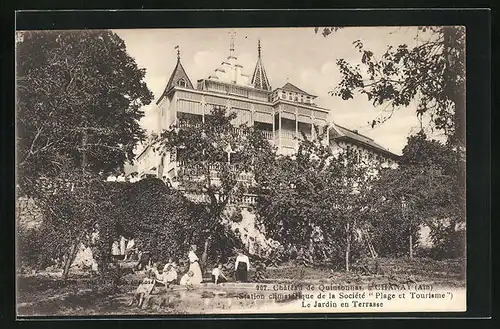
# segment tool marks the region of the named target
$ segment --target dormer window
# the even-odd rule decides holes
[[[178,86],[185,88],[187,85],[186,81],[184,81],[186,80],[182,78],[178,81],[177,85],[178,83]]]

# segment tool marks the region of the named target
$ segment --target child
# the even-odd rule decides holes
[[[173,260],[172,258],[168,258],[168,261],[165,265],[163,270],[165,271],[169,266],[173,264]]]
[[[167,286],[172,283],[174,283],[177,279],[178,276],[176,268],[175,263],[170,263],[172,264],[167,264],[163,271],[162,278],[163,283]]]
[[[180,281],[180,285],[190,287],[192,284],[192,279],[194,275],[195,274],[191,271],[189,271],[189,272],[183,275]]]
[[[150,269],[151,272],[153,273],[155,280],[162,282],[162,274],[160,273],[158,268],[159,266],[157,262],[156,263],[155,261]]]
[[[112,258],[116,260],[121,260],[122,258],[120,251],[120,246],[119,241],[114,241],[112,245],[111,252]]]
[[[139,259],[139,261],[136,266],[136,270],[140,270],[139,271],[143,270],[147,268],[149,263],[150,263],[151,259],[150,253],[146,251],[144,252],[139,251],[138,257]]]
[[[227,280],[227,279],[223,273],[222,270],[222,265],[220,264],[219,263],[217,267],[213,269],[212,274],[212,282],[216,284],[226,282]]]

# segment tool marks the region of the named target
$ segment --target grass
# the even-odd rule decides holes
[[[407,258],[394,259],[388,258],[379,258],[378,261],[380,270],[378,274],[364,275],[354,271],[349,273],[345,272],[333,272],[326,268],[317,268],[301,266],[285,265],[278,268],[268,268],[267,273],[268,279],[264,280],[268,282],[283,281],[294,281],[298,279],[304,281],[318,282],[334,280],[339,284],[348,284],[354,281],[365,283],[378,283],[377,281],[384,282],[385,279],[397,280],[403,280],[410,279],[414,281],[432,283],[438,286],[465,287],[465,260],[446,260],[440,261],[418,258],[411,259]]]
[[[23,316],[51,315],[56,316],[90,315],[179,314],[197,312],[209,312],[214,308],[223,308],[227,307],[246,308],[253,307],[257,301],[237,299],[240,292],[256,293],[254,285],[231,285],[216,289],[223,294],[214,294],[214,288],[203,287],[193,291],[167,291],[161,288],[156,292],[155,298],[162,299],[163,306],[153,305],[145,309],[127,305],[142,276],[135,274],[129,274],[123,277],[123,283],[119,287],[97,286],[89,276],[73,276],[68,280],[43,276],[28,277],[20,276],[18,280],[18,315]],[[392,259],[382,258],[378,260],[379,273],[370,275],[354,272],[333,272],[326,268],[316,268],[286,264],[276,268],[267,268],[264,280],[260,283],[311,283],[332,282],[338,285],[357,285],[390,283],[402,283],[410,281],[444,287],[461,288],[465,287],[465,260],[449,260],[439,261],[418,258],[410,259]]]

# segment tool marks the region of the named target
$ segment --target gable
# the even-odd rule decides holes
[[[287,91],[299,93],[308,95],[312,96],[314,96],[304,91],[292,84],[288,82],[280,89]]]
[[[177,86],[190,89],[194,89],[193,85],[188,76],[179,59],[176,65],[161,96],[155,104],[159,104],[161,100],[169,90],[175,86]]]

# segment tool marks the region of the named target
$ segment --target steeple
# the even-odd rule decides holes
[[[235,32],[231,33],[230,44],[230,55],[233,55],[234,51],[234,33]]]
[[[235,36],[235,32],[230,32],[230,44],[228,60],[230,61],[232,60],[236,60],[237,58],[234,53],[235,51],[234,40]]]
[[[271,90],[271,86],[267,77],[267,75],[264,68],[261,57],[261,43],[259,38],[258,43],[258,58],[252,78],[251,83],[255,88],[263,90]]]
[[[176,86],[184,88],[194,89],[193,85],[190,80],[186,72],[181,63],[181,59],[179,46],[176,46],[175,48],[177,52],[177,62],[175,67],[170,77],[162,95],[157,102],[158,104],[160,101],[172,87]]]

